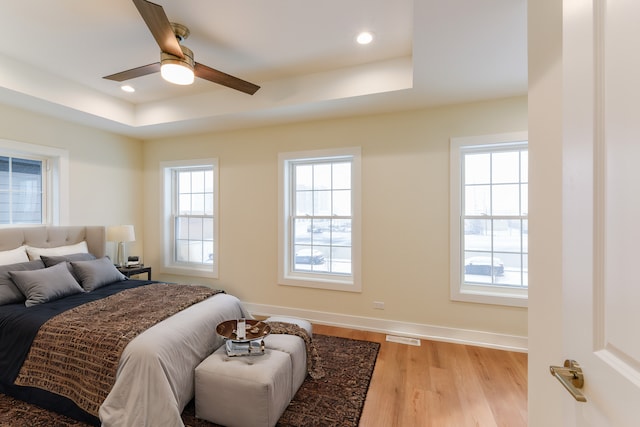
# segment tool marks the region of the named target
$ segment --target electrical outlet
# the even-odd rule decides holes
[[[374,301],[373,304],[373,308],[376,309],[384,310],[384,302],[376,301]]]

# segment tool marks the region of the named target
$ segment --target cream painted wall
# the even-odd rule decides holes
[[[142,189],[142,142],[137,140],[101,131],[94,128],[71,123],[7,106],[0,105],[0,138],[8,140],[67,149],[69,153],[69,225],[91,225],[134,224],[136,231],[137,242],[130,245],[129,252],[142,254],[143,222]],[[114,250],[109,243],[108,254]]]
[[[159,265],[159,165],[160,161],[216,156],[220,163],[220,279],[211,281],[190,277],[160,277],[154,269],[154,278],[192,283],[204,283],[223,288],[250,303],[299,308],[306,310],[522,336],[527,336],[527,309],[454,302],[449,301],[448,246],[449,205],[448,184],[449,137],[509,132],[527,129],[527,99],[523,97],[400,113],[331,120],[142,142],[38,114],[0,105],[0,138],[67,149],[70,157],[70,224],[135,224],[137,239],[128,252],[141,255],[147,265]],[[279,152],[346,146],[362,146],[363,182],[363,292],[357,294],[277,285],[277,156]],[[385,301],[385,310],[373,310],[372,301]]]
[[[399,113],[321,121],[193,136],[152,140],[144,142],[144,191],[140,196],[144,202],[145,264],[160,265],[160,180],[159,165],[161,161],[218,157],[220,170],[220,273],[217,281],[191,277],[162,276],[154,272],[154,278],[191,283],[204,283],[224,289],[247,302],[315,311],[523,336],[527,335],[527,309],[455,302],[449,300],[449,138],[527,130],[527,98],[520,97],[501,100]],[[277,157],[279,152],[357,146],[362,147],[363,292],[353,293],[281,286],[277,284]],[[372,301],[384,301],[386,310],[373,310]]]

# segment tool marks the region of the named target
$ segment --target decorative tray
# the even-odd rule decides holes
[[[262,321],[246,319],[246,338],[243,340],[238,340],[236,334],[237,320],[228,320],[217,325],[216,330],[217,334],[227,339],[237,342],[247,342],[263,338],[269,334],[271,330],[270,325]]]

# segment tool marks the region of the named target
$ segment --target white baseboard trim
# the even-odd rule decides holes
[[[287,307],[248,303],[243,303],[248,311],[257,316],[289,316],[303,318],[313,323],[382,333],[420,339],[440,341],[491,348],[510,351],[523,352],[528,352],[528,341],[527,337],[502,334],[473,330],[469,330],[397,321],[375,318],[299,309]]]

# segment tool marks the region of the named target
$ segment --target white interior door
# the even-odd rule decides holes
[[[575,359],[583,370],[585,403],[578,403],[566,394],[564,426],[640,426],[640,331],[640,181],[640,25],[640,0],[564,0],[564,27],[563,60],[564,77],[563,208],[563,333],[566,358]]]

